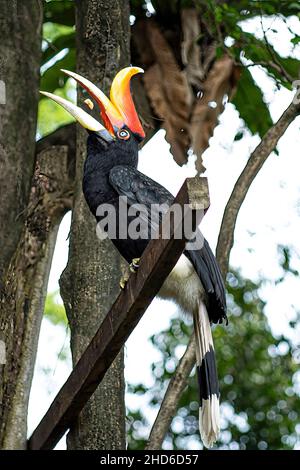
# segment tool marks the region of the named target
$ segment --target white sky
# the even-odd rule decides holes
[[[242,270],[242,274],[252,279],[265,277],[271,281],[262,289],[262,296],[267,301],[266,312],[274,334],[287,334],[297,343],[300,339],[300,333],[289,330],[288,321],[295,317],[295,311],[300,310],[299,281],[291,276],[275,287],[274,282],[281,274],[277,249],[280,244],[292,246],[293,251],[292,266],[300,271],[299,258],[299,243],[300,225],[299,212],[300,190],[299,180],[300,118],[297,118],[279,142],[279,156],[271,155],[253,184],[239,214],[235,235],[235,244],[230,257],[231,265]],[[247,134],[242,140],[233,143],[233,139],[242,123],[233,105],[228,103],[204,157],[211,198],[211,206],[201,225],[202,230],[214,250],[224,208],[236,180],[260,138]],[[57,361],[57,354],[68,340],[63,328],[54,326],[47,320],[43,320],[36,367],[29,408],[29,435],[36,426],[70,372],[71,362]],[[151,344],[148,337],[168,327],[170,316],[176,314],[176,309],[171,302],[154,300],[126,344],[126,380],[132,383],[145,382],[149,388],[152,384],[150,365],[160,357]],[[176,194],[185,178],[194,174],[192,163],[182,169],[176,165],[169,152],[169,146],[164,139],[164,131],[160,131],[145,147],[140,153],[139,169]],[[263,89],[273,120],[277,120],[292,100],[293,94],[285,89],[278,90],[258,67],[250,69],[255,79]],[[49,282],[49,292],[57,290],[59,277],[66,264],[68,255],[68,236],[70,221],[69,213],[61,224]],[[284,25],[273,21],[271,25],[279,30],[280,36],[270,33],[270,40],[282,55],[288,55],[288,31]],[[131,396],[126,399],[130,406],[143,406],[145,399]],[[251,21],[247,23],[247,31],[259,31],[260,23]],[[289,25],[300,33],[299,22],[292,18]],[[148,411],[148,419],[154,419],[153,413]],[[44,369],[52,370],[50,374],[43,374]],[[63,440],[58,447],[65,448]],[[199,444],[194,441],[193,448],[197,448]]]

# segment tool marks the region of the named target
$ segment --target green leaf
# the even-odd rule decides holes
[[[47,295],[45,305],[44,314],[52,323],[56,325],[58,324],[67,325],[68,323],[66,315],[64,306],[60,303],[57,300],[57,298],[58,292],[54,292],[52,293]]]
[[[300,7],[299,3],[288,0],[269,0],[271,1],[263,0],[262,1],[256,0],[232,0],[230,3],[231,5],[242,13],[249,18],[262,15],[279,15],[280,14],[287,17],[292,15],[296,15],[299,13]]]
[[[236,107],[241,117],[252,134],[258,134],[261,138],[266,132],[272,126],[273,122],[267,106],[264,101],[262,91],[256,84],[250,72],[247,68],[244,68],[239,81],[237,91],[232,102]]]
[[[224,48],[220,46],[219,45],[216,49],[216,58],[219,59],[224,55]]]
[[[283,72],[280,71],[280,67],[285,70],[292,80],[298,77],[300,66],[299,60],[290,57],[286,58],[280,56],[270,44],[266,44],[265,41],[258,39],[252,34],[243,32],[241,39],[241,43],[238,47],[242,47],[245,57],[255,63],[263,63],[263,65],[267,70],[269,74],[286,87],[291,88],[291,84],[287,82]]]
[[[50,43],[60,36],[64,35],[68,35],[74,31],[74,27],[72,26],[68,26],[50,22],[47,22],[43,24],[43,39]]]
[[[45,21],[67,25],[72,27],[75,23],[75,2],[72,0],[53,0],[44,2],[44,15]]]
[[[291,3],[290,3],[288,7],[291,10],[295,9],[296,10],[300,11],[300,4],[295,2]]]
[[[40,138],[56,130],[57,128],[70,123],[74,121],[74,120],[70,114],[52,100],[44,97],[42,97],[39,102],[38,115],[38,122],[37,131],[39,138]],[[75,86],[69,79],[64,88],[60,88],[54,91],[56,94],[66,99],[70,100],[71,91],[73,94]]]
[[[294,37],[292,40],[291,38],[291,43],[295,45],[299,44],[300,42],[300,36],[298,36]]]
[[[50,42],[47,47],[43,52],[42,59],[42,65],[43,65],[47,62],[52,59],[61,51],[66,48],[71,49],[75,48],[75,31],[70,32],[72,33],[65,34],[58,36],[55,40]]]
[[[68,79],[68,77],[59,70],[62,69],[66,69],[71,71],[75,69],[75,49],[70,49],[65,56],[61,59],[57,61],[49,68],[45,71],[41,78],[41,82],[40,86],[41,90],[45,91],[52,92],[58,88],[63,87]]]
[[[235,136],[234,141],[239,141],[244,137],[244,133],[243,131],[239,131]]]

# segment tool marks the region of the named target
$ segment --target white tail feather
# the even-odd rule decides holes
[[[202,399],[202,405],[199,409],[199,426],[201,438],[206,447],[211,447],[218,438],[220,428],[219,419],[220,421],[219,412],[219,398],[217,394],[213,393],[206,399]],[[204,303],[200,302],[198,311],[194,316],[194,323],[196,343],[196,351],[197,365],[200,367],[204,357],[208,353],[212,350],[214,350],[211,329],[208,315],[206,307]],[[208,369],[206,367],[202,373],[207,374]],[[205,377],[207,382],[214,377]],[[203,384],[204,388],[207,384]]]
[[[196,351],[197,363],[200,365],[205,354],[210,350],[210,346],[214,347],[213,346],[213,342],[210,324],[208,315],[206,307],[204,303],[201,300],[200,302],[198,311],[194,317],[194,324],[196,340]]]
[[[220,430],[220,426],[219,421],[220,421],[219,406],[219,399],[215,393],[207,400],[202,400],[202,407],[199,408],[199,427],[201,438],[203,443],[207,448],[211,448],[218,438]]]

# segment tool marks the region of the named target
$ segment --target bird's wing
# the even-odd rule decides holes
[[[110,172],[109,179],[111,184],[120,196],[126,196],[129,205],[142,204],[146,207],[146,213],[139,215],[146,218],[152,227],[158,223],[151,220],[150,213],[152,204],[171,206],[174,201],[174,196],[162,186],[142,173],[132,167],[119,165],[114,167]],[[192,263],[202,283],[208,299],[208,312],[210,320],[215,323],[222,322],[226,317],[226,305],[225,290],[223,281],[218,264],[209,246],[208,242],[204,240],[203,248],[196,250],[185,250],[184,253]],[[160,213],[159,221],[162,218]]]
[[[131,204],[137,203],[144,204],[148,206],[152,204],[162,204],[166,203],[170,206],[175,198],[169,191],[159,184],[136,169],[125,165],[117,165],[110,171],[109,178],[110,183],[119,194],[127,197]]]
[[[111,184],[120,196],[126,196],[128,205],[133,206],[138,204],[144,206],[145,210],[139,213],[139,218],[143,220],[149,224],[149,228],[157,229],[163,213],[167,212],[168,208],[174,201],[174,196],[162,186],[136,169],[125,165],[118,165],[111,170],[109,176],[109,180]],[[155,205],[156,205],[165,210],[155,212]]]
[[[220,323],[224,320],[227,321],[226,310],[226,298],[224,282],[216,259],[207,241],[204,238],[203,246],[201,249],[193,250],[185,250],[184,254],[186,255],[193,265],[200,279],[208,298],[208,312],[210,321],[214,323]]]

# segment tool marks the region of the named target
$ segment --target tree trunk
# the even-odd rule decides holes
[[[119,291],[119,280],[121,276],[121,258],[109,240],[99,241],[96,235],[96,222],[89,212],[82,193],[82,169],[86,154],[86,130],[78,129],[77,139],[76,182],[68,264],[61,278],[61,291],[70,325],[73,363],[75,365],[111,306]],[[129,65],[129,6],[126,0],[85,0],[76,2],[77,42],[77,72],[99,85],[107,94],[113,77],[120,68]],[[100,385],[83,410],[68,435],[68,449],[125,449],[124,365],[123,352],[114,362]],[[82,96],[79,92],[79,101]]]
[[[26,216],[25,211],[28,201],[32,176],[34,168],[36,120],[38,97],[38,88],[41,46],[41,29],[43,17],[43,12],[39,2],[32,0],[23,1],[19,0],[0,0],[0,79],[5,85],[5,94],[0,101],[0,155],[1,163],[0,182],[1,194],[0,217],[1,222],[0,239],[0,246],[6,248],[1,250],[0,263],[0,283],[4,273],[8,266],[18,244]],[[4,95],[4,84],[2,94]]]
[[[0,324],[2,337],[6,344],[6,364],[2,366],[1,375],[1,389],[0,428],[1,448],[8,449],[22,449],[26,447],[27,424],[27,409],[37,349],[40,326],[43,314],[49,274],[59,224],[66,211],[71,208],[73,192],[70,164],[68,157],[67,147],[57,146],[43,151],[38,155],[36,169],[32,183],[30,198],[26,211],[25,226],[19,243],[6,274],[0,300]]]
[[[11,443],[13,448],[23,447],[26,439],[26,414],[18,417],[18,424],[8,416],[27,409],[26,392],[20,391],[21,408],[14,408],[17,389],[19,368],[22,360],[23,326],[25,315],[30,315],[30,298],[22,305],[22,294],[17,289],[15,301],[19,308],[18,313],[12,304],[5,276],[14,256],[18,256],[17,252],[21,241],[27,215],[26,211],[28,203],[35,160],[35,138],[41,46],[41,30],[43,15],[42,7],[34,0],[23,2],[19,0],[0,0],[0,74],[1,86],[0,109],[0,155],[1,163],[0,182],[1,194],[0,217],[1,224],[0,237],[1,254],[0,259],[0,287],[1,293],[0,316],[0,339],[2,347],[6,350],[6,364],[0,364],[0,446],[4,444],[8,432],[12,431],[14,437]],[[18,269],[15,273],[15,281],[19,274]]]

